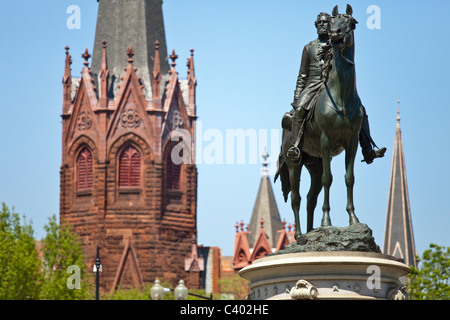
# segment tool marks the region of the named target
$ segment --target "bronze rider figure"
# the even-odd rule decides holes
[[[292,121],[292,133],[295,138],[294,146],[288,150],[287,155],[291,160],[296,161],[301,158],[300,146],[299,147],[303,132],[303,126],[309,111],[316,102],[319,93],[323,87],[324,80],[326,82],[324,71],[327,66],[328,55],[330,51],[329,35],[331,18],[329,14],[322,12],[317,17],[315,24],[317,29],[318,37],[305,46],[302,53],[301,63],[292,105],[294,109]],[[380,158],[384,156],[386,148],[378,149],[370,134],[370,130],[367,113],[363,106],[363,113],[364,113],[359,140],[364,160],[367,164],[371,164],[375,158]],[[373,150],[374,146],[379,150]]]

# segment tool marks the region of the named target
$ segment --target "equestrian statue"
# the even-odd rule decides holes
[[[383,157],[387,148],[379,149],[371,137],[366,111],[357,93],[354,57],[355,48],[354,33],[357,22],[352,16],[353,11],[351,6],[347,5],[346,14],[339,14],[337,5],[333,8],[331,17],[328,13],[320,13],[315,22],[318,38],[305,46],[303,50],[300,69],[294,95],[293,110],[285,114],[282,120],[282,143],[275,180],[280,177],[285,202],[291,192],[291,204],[295,219],[295,238],[298,242],[302,234],[299,220],[300,200],[300,176],[303,165],[307,168],[311,177],[311,183],[307,198],[307,233],[313,229],[313,216],[319,193],[324,189],[323,215],[321,226],[331,226],[329,195],[332,178],[330,163],[332,158],[345,151],[345,181],[347,189],[347,211],[349,215],[350,225],[359,223],[353,203],[354,165],[359,141],[366,164],[371,164],[374,159]]]

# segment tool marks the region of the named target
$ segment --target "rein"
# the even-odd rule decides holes
[[[324,82],[326,91],[329,97],[331,102],[332,102],[333,108],[337,113],[343,116],[347,116],[347,112],[344,107],[340,108],[339,108],[331,94],[331,93],[327,84],[327,78]],[[354,66],[355,65],[354,61],[352,61],[346,57],[344,56],[343,52],[346,48],[345,47],[340,50],[339,51],[340,57],[348,63]],[[345,43],[345,38],[350,35],[350,34],[353,30],[352,28],[343,38],[343,43]]]
[[[342,108],[342,110],[338,107],[334,99],[331,94],[326,81],[324,82],[326,91],[333,105],[333,109],[339,114],[343,116],[347,115],[346,114],[345,108]]]

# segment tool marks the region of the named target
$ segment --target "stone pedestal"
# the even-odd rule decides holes
[[[240,276],[250,281],[250,292],[249,299],[256,300],[272,299],[277,300],[306,299],[408,299],[404,288],[399,279],[409,273],[409,269],[406,265],[395,260],[394,257],[375,252],[341,251],[324,251],[320,252],[302,252],[286,253],[267,256],[257,260],[239,272]]]

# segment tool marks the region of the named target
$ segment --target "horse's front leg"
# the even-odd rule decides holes
[[[307,233],[313,230],[314,213],[317,203],[317,199],[322,189],[322,175],[323,171],[322,162],[317,162],[317,163],[306,165],[310,174],[311,182],[310,189],[307,196]]]
[[[324,200],[322,208],[323,213],[323,217],[321,222],[321,226],[331,226],[331,221],[329,213],[330,212],[329,193],[332,182],[331,165],[331,150],[329,140],[325,133],[322,132],[321,139],[321,149],[323,170],[322,177],[322,183],[324,190]]]
[[[292,164],[289,169],[289,176],[291,188],[291,204],[295,219],[295,234],[294,236],[297,241],[298,242],[302,234],[300,224],[299,214],[300,208],[301,199],[300,192],[300,177],[301,173],[302,165]]]
[[[358,144],[358,139],[357,137],[351,141],[349,145],[346,149],[345,160],[346,171],[345,176],[345,181],[347,189],[347,205],[346,209],[349,215],[349,221],[350,225],[357,223],[359,223],[359,221],[355,214],[355,211],[353,199],[353,189],[355,180],[354,173],[354,165]]]

